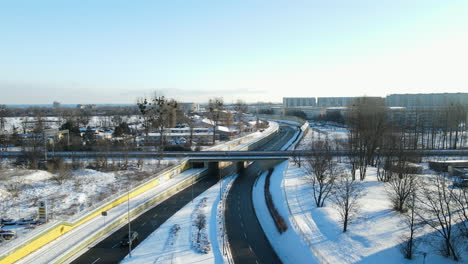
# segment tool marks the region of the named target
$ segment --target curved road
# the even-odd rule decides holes
[[[131,247],[134,248],[169,218],[184,206],[192,200],[192,188],[188,187],[138,217],[131,222],[131,229],[138,232],[139,236],[139,241]],[[119,247],[119,241],[128,233],[128,226],[125,225],[115,232],[89,249],[83,254],[70,263],[77,264],[92,264],[119,263],[128,253],[128,247]],[[289,128],[283,128],[278,136],[261,149],[266,150],[277,149],[286,143],[295,131]],[[193,198],[202,193],[217,182],[217,177],[210,175],[194,185],[193,186]],[[267,169],[274,164],[271,160],[260,163],[257,162],[251,165],[245,172],[256,172],[260,169]],[[254,211],[244,213],[243,215],[249,215],[254,217],[258,224]],[[259,241],[255,244],[270,246],[265,236],[266,243]],[[260,226],[256,226],[252,231],[259,229],[259,233],[264,236]],[[255,179],[255,177],[238,177],[247,180]],[[258,262],[261,263],[281,263],[277,261]],[[269,252],[268,249],[262,249],[261,252]],[[277,256],[271,248],[269,248],[275,257]],[[251,196],[249,193],[250,204],[252,206]],[[262,164],[265,168],[260,168],[258,164]],[[233,188],[237,185],[233,184]]]
[[[257,218],[254,210],[252,198],[252,189],[258,175],[263,171],[267,170],[277,164],[279,161],[257,161],[248,166],[237,178],[234,182],[228,195],[227,206],[225,214],[226,224],[226,229],[234,262],[239,264],[252,263],[282,263],[276,254],[265,235]],[[295,134],[297,130],[290,127],[281,127],[280,133],[263,147],[264,150],[278,150],[288,142]]]

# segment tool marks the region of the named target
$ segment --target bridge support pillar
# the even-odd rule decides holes
[[[208,174],[214,177],[219,178],[219,172],[220,174],[219,166],[219,162],[213,162],[209,161],[211,162],[207,162],[207,166],[204,166],[208,168]]]
[[[242,173],[244,171],[245,167],[245,162],[243,161],[238,161],[240,162],[236,162],[236,170],[238,174]]]

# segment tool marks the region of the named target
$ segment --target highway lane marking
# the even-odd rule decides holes
[[[246,233],[244,233],[244,237],[247,238],[246,235]]]
[[[119,246],[119,243],[116,244],[111,247],[113,248],[117,248],[115,247]]]
[[[93,262],[90,264],[94,264],[100,260],[100,258],[97,259]]]
[[[145,222],[139,227],[142,227],[146,225],[146,222]]]
[[[253,252],[251,246],[249,244],[249,249],[252,254],[253,254]]]
[[[153,215],[153,218],[155,218],[159,215],[157,213]]]

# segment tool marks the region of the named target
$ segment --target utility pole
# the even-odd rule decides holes
[[[127,192],[127,209],[128,227],[128,238],[129,244],[128,242],[129,248],[129,258],[131,258],[132,257],[131,252],[131,242],[132,244],[131,237],[131,232],[130,215],[130,197],[129,195],[130,187],[127,188],[129,188]]]

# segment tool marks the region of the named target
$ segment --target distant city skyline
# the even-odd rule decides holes
[[[168,2],[148,1],[133,2],[104,0],[71,2],[55,1],[10,1],[2,4],[0,30],[0,104],[51,104],[54,100],[66,104],[134,104],[138,97],[150,96],[153,90],[181,101],[204,103],[211,97],[223,97],[227,104],[240,99],[250,102],[281,102],[283,97],[311,97],[384,96],[397,93],[429,93],[464,92],[468,90],[466,71],[468,65],[468,2],[459,0],[444,2],[436,0],[356,1],[249,1],[172,1]]]

